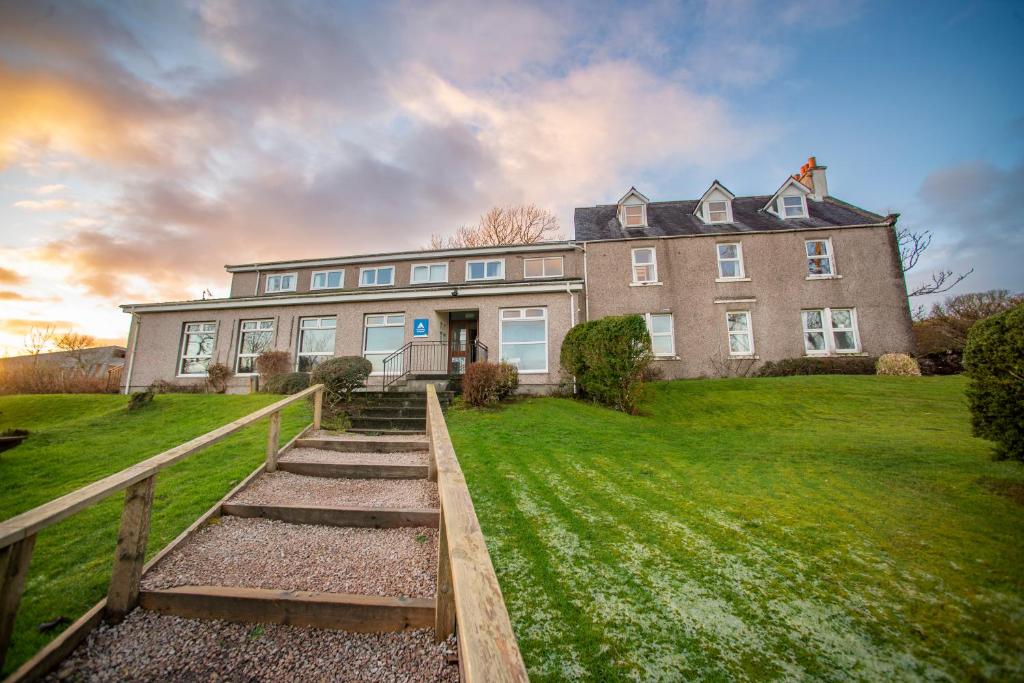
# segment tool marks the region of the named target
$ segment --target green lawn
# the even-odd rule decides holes
[[[663,382],[652,386],[641,417],[632,417],[565,399],[529,399],[492,411],[451,410],[449,427],[475,502],[526,662],[534,680],[707,680],[820,679],[825,680],[1024,679],[1024,466],[991,460],[989,444],[970,436],[961,378],[827,377]]]
[[[282,398],[268,395],[158,395],[150,406],[133,413],[126,412],[127,397],[110,395],[80,395],[72,396],[0,396],[0,430],[13,427],[29,429],[33,434],[21,446],[0,454],[0,520],[7,519],[245,415]],[[37,627],[62,615],[74,620],[106,595],[123,497],[119,494],[40,533],[37,542],[11,648],[2,674],[7,674],[33,654],[60,631],[41,635]],[[267,427],[264,420],[158,474],[148,553],[151,557],[257,466],[265,454]],[[306,402],[287,408],[282,419],[282,443],[311,421]]]

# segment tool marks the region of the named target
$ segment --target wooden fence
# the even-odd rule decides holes
[[[439,548],[435,620],[435,632],[439,642],[457,630],[461,679],[465,683],[485,683],[509,681],[527,681],[528,677],[468,489],[451,441],[435,387],[427,385],[427,432],[429,444],[428,478],[437,481],[440,501]]]
[[[155,478],[159,472],[220,441],[230,435],[268,416],[269,422],[266,463],[250,476],[243,485],[265,468],[272,472],[276,467],[279,450],[280,416],[282,409],[314,394],[314,423],[305,429],[319,429],[322,412],[323,386],[318,384],[135,465],[29,511],[0,523],[0,668],[7,653],[37,534],[56,523],[125,489],[125,498],[107,598],[78,620],[34,658],[11,676],[13,680],[34,678],[68,654],[103,617],[116,624],[137,605],[150,524]],[[209,512],[162,551],[150,564],[154,563],[206,520]]]

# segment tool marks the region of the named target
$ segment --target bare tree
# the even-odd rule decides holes
[[[536,243],[561,238],[557,217],[550,211],[531,205],[495,207],[482,216],[476,226],[463,226],[450,236],[432,235],[428,248],[437,250],[451,248],[493,246],[501,246]]]
[[[27,353],[33,357],[33,366],[36,362],[39,354],[52,348],[54,339],[56,333],[53,325],[47,325],[40,327],[33,326],[29,331],[24,340],[24,347]]]
[[[921,256],[928,248],[932,241],[932,233],[928,230],[919,231],[915,232],[906,227],[897,227],[895,231],[902,264],[903,273],[907,273],[916,266]],[[907,294],[911,297],[947,292],[961,282],[974,272],[972,268],[968,271],[955,275],[951,270],[939,270],[931,274],[931,282],[921,285]]]
[[[87,334],[83,334],[68,330],[59,337],[56,342],[57,348],[68,353],[75,361],[77,369],[84,370],[87,364],[86,361],[87,356],[84,351],[95,346],[95,338]]]

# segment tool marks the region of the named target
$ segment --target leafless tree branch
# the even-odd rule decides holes
[[[531,244],[560,238],[560,228],[556,216],[549,211],[531,205],[495,207],[482,216],[476,226],[462,226],[451,236],[432,235],[428,248],[434,250],[451,248]]]
[[[930,230],[914,231],[906,227],[896,227],[895,231],[903,272],[907,273],[915,267],[923,253],[928,249],[932,241],[932,234]],[[909,292],[907,296],[912,297],[946,292],[956,286],[974,272],[972,268],[967,271],[956,275],[951,271],[938,271],[931,274],[931,282],[922,285]]]

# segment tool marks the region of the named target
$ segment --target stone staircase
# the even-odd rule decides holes
[[[369,391],[359,392],[355,400],[356,408],[350,416],[351,424],[349,431],[355,433],[383,435],[424,433],[426,426],[426,391],[402,390],[404,391]],[[443,409],[447,409],[454,397],[454,391],[438,391],[438,398]]]

